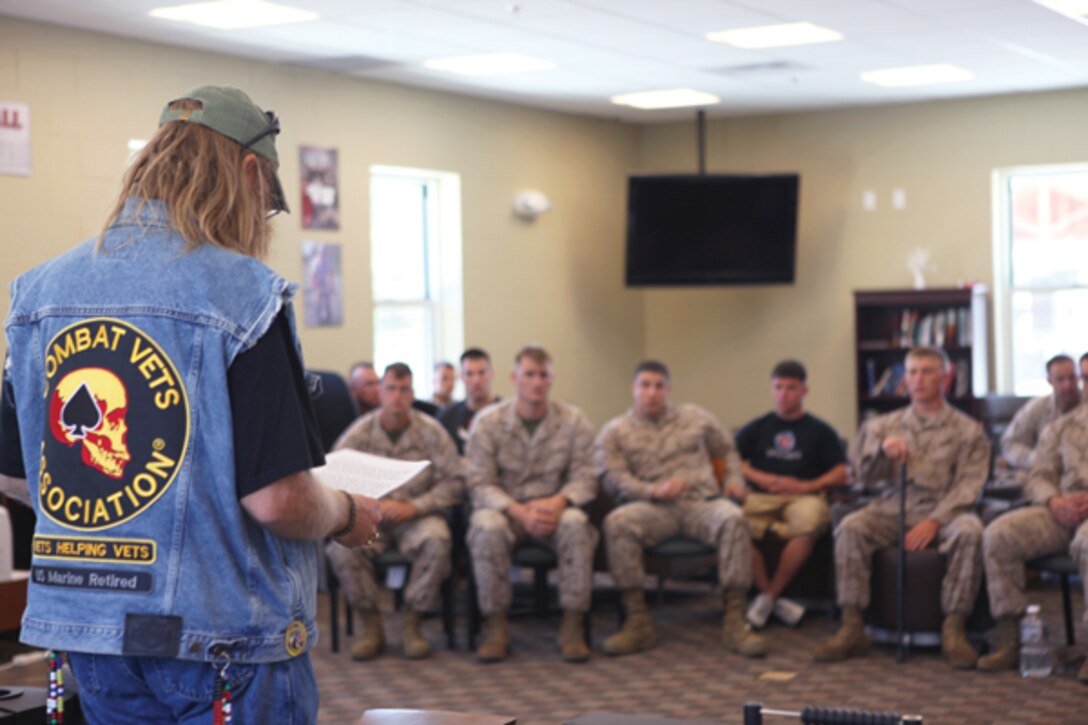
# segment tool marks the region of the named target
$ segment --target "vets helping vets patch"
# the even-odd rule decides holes
[[[110,318],[92,318],[64,328],[52,338],[45,351],[45,396],[48,407],[38,491],[40,508],[50,520],[68,528],[90,531],[107,529],[136,517],[163,495],[177,476],[189,439],[189,408],[186,390],[172,361],[148,335],[128,323]]]

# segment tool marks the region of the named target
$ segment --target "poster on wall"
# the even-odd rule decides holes
[[[28,104],[0,100],[0,174],[22,176],[29,176],[31,171],[30,110]]]
[[[300,146],[300,184],[302,195],[302,229],[338,230],[340,226],[338,199],[338,166],[336,149],[311,146]]]
[[[304,322],[307,327],[341,326],[343,321],[342,277],[341,272],[341,245],[309,241],[303,241],[302,246]]]

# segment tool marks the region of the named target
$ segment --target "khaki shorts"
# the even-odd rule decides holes
[[[825,532],[830,524],[830,511],[824,494],[800,495],[783,495],[749,492],[743,507],[743,511],[749,521],[753,540],[762,540],[769,529],[779,538],[788,539],[807,534],[818,536]]]

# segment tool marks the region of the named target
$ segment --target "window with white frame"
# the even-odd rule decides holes
[[[995,245],[994,249],[996,364],[999,391],[1022,395],[1041,395],[1051,392],[1046,380],[1045,361],[1061,352],[1077,358],[1088,350],[1088,163],[1057,166],[1002,169],[994,173]]]
[[[371,166],[370,173],[371,264],[374,321],[373,357],[379,373],[391,362],[405,362],[413,369],[416,397],[424,399],[432,395],[434,363],[444,359],[457,359],[463,347],[463,309],[460,176],[453,173],[385,166]]]

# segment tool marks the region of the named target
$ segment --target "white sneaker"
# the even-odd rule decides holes
[[[752,602],[746,613],[746,619],[753,627],[762,628],[766,623],[775,607],[775,600],[765,593],[760,593]]]
[[[800,604],[784,597],[780,597],[774,603],[774,613],[776,617],[784,623],[792,627],[797,626],[806,612],[805,608]]]

